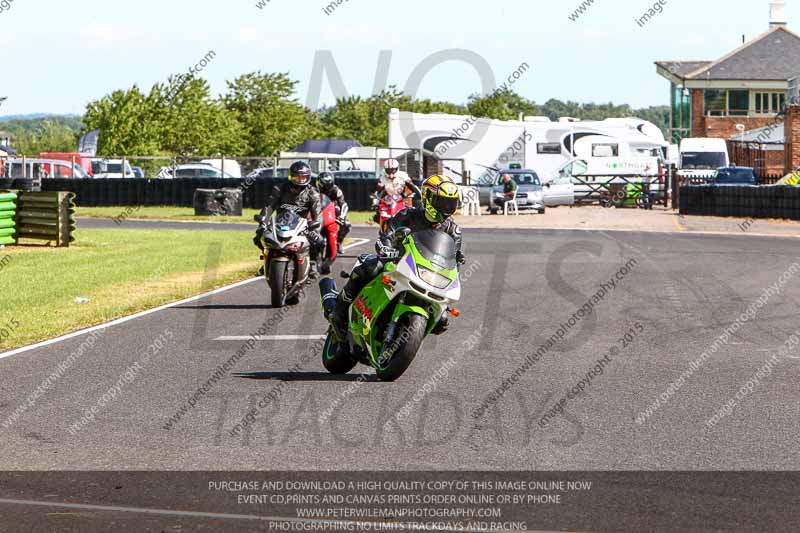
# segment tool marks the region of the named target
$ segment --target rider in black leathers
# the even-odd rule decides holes
[[[299,215],[309,217],[309,231],[307,235],[311,248],[312,274],[316,275],[315,271],[319,248],[322,238],[319,232],[322,224],[321,203],[320,193],[311,184],[311,169],[305,162],[296,162],[290,168],[288,182],[274,187],[267,205],[262,209],[260,217],[262,221],[257,230],[253,241],[258,248],[263,251],[261,239],[266,229],[267,224],[273,212],[284,205],[290,205],[302,208]]]
[[[338,242],[341,250],[341,248],[352,227],[347,218],[349,211],[349,207],[342,191],[335,183],[334,175],[330,172],[322,172],[319,176],[317,182],[317,186],[320,192],[325,195],[336,205],[337,219],[339,226]]]
[[[359,257],[359,262],[352,272],[348,281],[339,293],[331,321],[338,339],[343,340],[347,335],[347,324],[350,305],[365,286],[383,271],[386,262],[399,260],[401,253],[399,249],[402,243],[395,241],[403,235],[404,229],[413,233],[430,229],[437,229],[452,236],[456,244],[456,259],[460,265],[466,262],[462,249],[462,233],[460,227],[451,217],[458,205],[458,197],[452,203],[450,198],[442,198],[439,193],[439,186],[431,186],[430,183],[441,183],[442,179],[439,175],[428,179],[423,186],[423,203],[421,207],[405,209],[390,220],[387,232],[381,235],[376,244],[376,255],[365,254]],[[447,330],[448,323],[447,317],[443,316],[433,333],[440,334]]]

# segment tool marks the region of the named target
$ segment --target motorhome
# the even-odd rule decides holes
[[[394,109],[389,114],[389,142],[391,146],[414,148],[420,148],[444,161],[461,161],[475,182],[493,178],[497,169],[516,165],[536,171],[545,183],[558,177],[558,170],[573,159],[598,160],[649,158],[668,159],[670,146],[660,129],[650,122],[636,118],[616,118],[599,121],[580,121],[566,116],[555,123],[547,117],[522,117],[522,120],[506,121],[447,114],[427,114],[404,112]],[[445,169],[449,172],[458,165],[445,165]],[[461,181],[461,176],[451,175],[456,181]]]
[[[680,160],[678,171],[678,176],[689,178],[711,178],[715,175],[718,168],[730,166],[726,139],[712,138],[686,138],[681,141],[680,148]]]

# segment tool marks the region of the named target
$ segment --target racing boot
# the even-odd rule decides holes
[[[441,335],[447,331],[449,327],[449,319],[445,313],[440,319],[434,328],[432,329],[431,334],[436,335]]]
[[[337,297],[336,305],[330,318],[330,322],[333,328],[338,341],[341,342],[346,342],[348,332],[349,310],[352,303],[353,299],[347,295],[346,285]]]

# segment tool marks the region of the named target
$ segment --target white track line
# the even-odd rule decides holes
[[[213,339],[216,341],[246,341],[252,339],[260,342],[281,341],[304,340],[317,340],[326,339],[328,335],[276,335],[272,336],[224,336]]]
[[[314,524],[324,523],[334,525],[339,525],[344,528],[368,525],[372,531],[380,531],[379,526],[387,524],[396,525],[397,529],[411,529],[411,525],[400,522],[353,521],[334,519],[311,519],[303,518],[217,513],[194,511],[185,511],[165,509],[70,503],[29,500],[0,499],[0,504],[76,509],[81,510],[115,512],[127,512],[154,515],[177,516],[202,518],[236,520],[267,521],[287,523]],[[449,532],[486,533],[499,533],[493,530],[446,527],[437,527],[436,531]],[[524,530],[519,533],[558,533],[553,531],[538,531]]]
[[[461,225],[462,230],[481,230],[488,231],[513,230],[517,231],[522,230],[542,231],[565,232],[608,232],[625,233],[648,234],[657,234],[677,236],[717,236],[740,237],[768,237],[775,238],[796,239],[800,238],[800,234],[796,235],[786,234],[776,234],[745,232],[740,233],[719,231],[699,231],[685,230],[681,231],[665,230],[608,228],[574,227],[545,227],[523,226],[485,226],[469,225],[467,226]]]
[[[71,339],[96,331],[104,329],[159,312],[174,307],[189,303],[217,294],[240,287],[261,279],[260,277],[256,277],[219,288],[215,290],[182,300],[164,305],[128,316],[117,319],[110,322],[91,327],[64,335],[59,337],[16,349],[0,353],[0,360],[16,355],[40,348],[48,346]],[[354,239],[354,242],[342,248],[345,250],[359,246],[371,240],[369,239]]]

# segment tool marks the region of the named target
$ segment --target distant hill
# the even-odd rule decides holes
[[[75,115],[35,114],[27,115],[12,115],[0,117],[0,121],[1,129],[16,134],[26,131],[36,133],[40,133],[45,124],[55,125],[66,128],[75,132],[79,132],[83,128],[82,117]]]
[[[12,115],[8,115],[0,116],[0,123],[15,121],[24,121],[48,118],[55,119],[80,119],[80,115],[69,115],[45,113],[32,113],[34,114]]]

